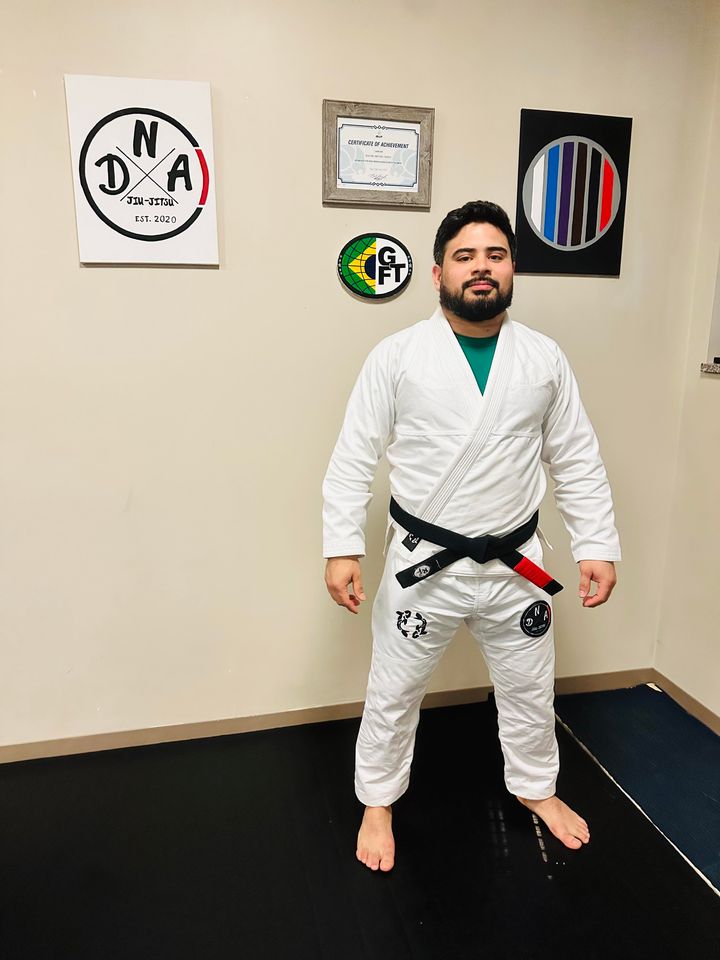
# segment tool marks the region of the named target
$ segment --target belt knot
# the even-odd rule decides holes
[[[472,559],[481,564],[485,562],[487,552],[489,543],[492,537],[486,535],[473,538],[468,538],[468,554]]]

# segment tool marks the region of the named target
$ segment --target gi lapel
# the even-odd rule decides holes
[[[428,495],[418,514],[421,519],[433,524],[450,500],[470,467],[477,459],[492,430],[501,404],[507,391],[514,358],[514,328],[509,316],[500,329],[498,341],[485,392],[481,395],[474,380],[472,373],[452,330],[440,308],[431,319],[434,337],[437,343],[440,356],[447,356],[451,349],[453,357],[462,359],[462,366],[454,364],[463,373],[461,382],[466,402],[470,399],[468,374],[474,387],[474,408],[478,413],[478,418],[466,442],[447,466],[436,486]]]

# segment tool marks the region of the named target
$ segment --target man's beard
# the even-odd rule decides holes
[[[456,316],[464,320],[472,322],[483,322],[491,320],[498,316],[512,304],[513,288],[512,282],[506,294],[502,293],[497,285],[494,292],[483,294],[473,294],[472,301],[464,298],[465,285],[459,295],[451,291],[441,283],[439,292],[441,306],[448,310]],[[477,279],[466,284],[477,283]]]

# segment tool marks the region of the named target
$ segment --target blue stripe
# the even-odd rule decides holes
[[[543,229],[544,236],[548,239],[554,241],[557,197],[557,185],[560,149],[558,144],[549,150],[547,154],[547,184],[545,202],[545,213]]]

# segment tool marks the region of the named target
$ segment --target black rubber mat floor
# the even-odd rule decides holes
[[[720,891],[720,737],[687,712],[659,689],[643,684],[632,688],[561,696],[556,699],[556,713],[577,738],[658,827],[700,871],[716,889]]]
[[[354,840],[361,810],[351,791],[356,720],[0,766],[0,957],[4,960],[64,958],[75,960],[220,960],[455,960],[544,958],[716,960],[720,955],[720,900],[590,758],[560,727],[562,770],[558,792],[590,821],[592,843],[579,852],[567,851],[504,790],[493,703],[425,711],[422,716],[412,786],[394,809],[399,861],[390,875],[373,874],[354,859]]]

